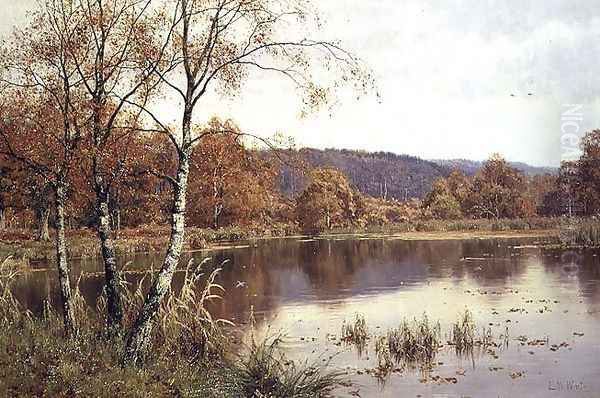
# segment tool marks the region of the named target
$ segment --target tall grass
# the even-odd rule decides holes
[[[206,281],[201,289],[197,289],[198,282],[205,276],[204,266],[211,260],[207,258],[196,266],[191,259],[185,270],[183,286],[178,294],[171,294],[168,299],[164,302],[159,322],[159,331],[161,339],[164,343],[171,345],[177,345],[193,358],[203,358],[210,354],[221,355],[225,352],[225,337],[220,326],[224,325],[235,326],[232,322],[222,319],[214,319],[206,305],[213,300],[221,300],[225,290],[216,280],[226,261],[209,273]]]
[[[282,353],[280,346],[282,341],[280,337],[266,338],[259,342],[252,340],[249,350],[239,361],[239,380],[243,388],[246,397],[261,397],[284,398],[288,397],[305,398],[320,398],[331,397],[335,388],[344,384],[343,373],[324,370],[328,363],[323,366],[316,363],[311,365],[306,362],[298,363],[288,360]]]
[[[22,275],[23,270],[12,261],[12,257],[9,256],[0,261],[0,323],[11,325],[17,322],[25,320],[30,320],[32,316],[31,312],[22,310],[20,305],[12,293],[12,287],[15,280]]]
[[[584,220],[574,220],[571,224],[561,229],[560,237],[563,244],[571,246],[600,247],[600,221],[592,219]]]
[[[60,315],[53,309],[49,298],[45,300],[41,316],[35,317],[21,306],[12,293],[11,286],[20,276],[20,271],[8,266],[9,262],[5,260],[0,263],[0,326],[3,331],[0,335],[0,396],[191,397],[220,397],[329,397],[341,381],[341,374],[327,371],[322,367],[296,364],[286,359],[277,341],[255,341],[248,352],[239,353],[238,348],[224,334],[224,327],[232,323],[214,318],[207,308],[209,301],[221,299],[224,289],[217,283],[220,267],[204,272],[207,261],[197,264],[189,263],[185,271],[185,281],[182,289],[171,294],[162,306],[157,325],[152,352],[145,360],[143,368],[123,368],[121,361],[124,343],[124,335],[109,335],[105,333],[105,322],[101,314],[89,308],[79,290],[80,277],[74,288],[73,296],[79,334],[74,338],[65,338]],[[126,324],[133,322],[135,311],[144,299],[147,276],[125,296],[125,314]],[[104,309],[107,301],[102,294],[95,303],[98,310]]]

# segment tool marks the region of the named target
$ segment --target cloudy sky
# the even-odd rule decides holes
[[[382,97],[381,103],[370,97],[357,100],[349,95],[331,116],[325,112],[300,120],[298,116],[298,104],[287,83],[263,76],[250,82],[240,97],[232,100],[216,100],[203,106],[201,120],[214,114],[235,119],[245,129],[265,135],[281,132],[294,136],[298,143],[305,146],[381,150],[415,155],[426,158],[466,158],[480,160],[495,152],[503,153],[508,159],[538,165],[558,165],[564,150],[561,146],[561,117],[565,104],[583,104],[582,131],[600,126],[600,75],[596,64],[600,57],[600,2],[584,0],[328,0],[317,2],[327,20],[325,36],[339,38],[346,48],[360,55],[375,72]],[[14,23],[23,23],[25,12],[36,0],[0,0],[0,34],[6,34]]]

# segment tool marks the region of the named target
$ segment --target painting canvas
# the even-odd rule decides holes
[[[594,64],[600,56],[600,3],[588,0],[327,0],[0,0],[0,329],[0,397],[185,397],[278,398],[383,397],[452,398],[600,398],[600,82]]]

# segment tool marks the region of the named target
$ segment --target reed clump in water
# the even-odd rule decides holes
[[[381,336],[376,339],[375,344],[375,351],[377,359],[377,363],[376,374],[379,378],[384,378],[389,375],[394,368],[394,363],[390,349],[390,345],[387,338],[385,336]]]
[[[412,367],[417,366],[424,369],[431,367],[438,352],[443,346],[441,338],[441,329],[440,322],[431,322],[425,313],[420,320],[415,318],[412,322],[403,320],[399,326],[388,331],[386,335],[378,337],[375,342],[375,350],[377,357],[377,365],[376,370],[378,375],[385,375],[392,371],[395,364]],[[452,324],[448,334],[449,338],[447,342],[449,346],[453,346],[457,354],[461,355],[471,352],[475,346],[480,347],[498,346],[493,337],[490,328],[483,328],[479,336],[476,332],[476,326],[472,314],[469,310],[465,310],[456,322]],[[508,329],[504,338],[508,339]]]
[[[356,314],[353,323],[348,323],[344,322],[342,325],[341,336],[341,341],[347,344],[351,344],[355,346],[361,355],[366,347],[369,338],[369,334],[367,324],[364,316],[360,314]]]
[[[458,355],[468,354],[472,352],[475,347],[483,348],[487,348],[491,346],[496,347],[500,347],[500,342],[496,341],[492,333],[491,328],[487,327],[482,327],[480,334],[477,333],[476,325],[472,314],[468,309],[459,315],[458,320],[453,323],[448,344],[454,346],[455,350]],[[508,326],[505,334],[500,336],[501,341],[508,345]]]
[[[470,350],[474,347],[476,338],[476,326],[472,315],[469,310],[465,310],[459,317],[458,321],[452,325],[452,329],[449,344],[453,345],[457,352],[461,353]]]
[[[398,328],[392,329],[387,333],[387,339],[389,351],[397,363],[426,365],[432,362],[441,346],[441,330],[440,323],[431,323],[425,313],[420,320],[415,318],[411,323],[404,319]]]

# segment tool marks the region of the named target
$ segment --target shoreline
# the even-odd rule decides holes
[[[364,240],[380,239],[410,241],[470,240],[485,239],[550,238],[559,238],[560,229],[516,229],[498,231],[482,230],[446,231],[429,232],[424,231],[386,232],[361,231],[351,232],[330,232],[314,235],[292,233],[288,235],[270,234],[238,236],[234,239],[217,239],[209,241],[203,238],[197,239],[198,231],[193,230],[188,239],[184,253],[208,252],[256,247],[258,241],[262,242],[279,239],[294,240],[347,240],[351,239]],[[19,259],[29,261],[48,261],[54,259],[54,246],[52,242],[38,242],[29,240],[11,241],[0,240],[0,257],[5,258],[10,256],[14,259]],[[164,252],[168,238],[168,233],[152,236],[124,237],[115,240],[118,256],[152,254],[158,254]],[[96,237],[86,236],[72,236],[69,254],[71,260],[78,260],[98,257],[100,253]]]

